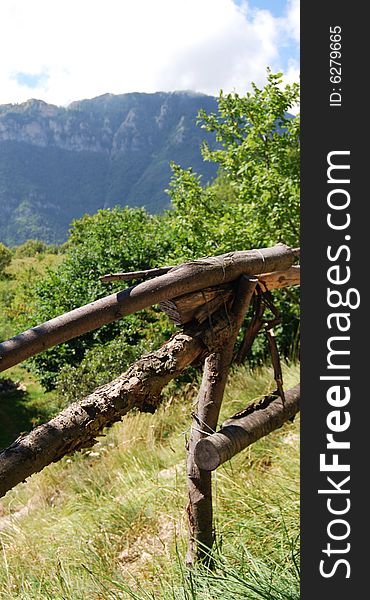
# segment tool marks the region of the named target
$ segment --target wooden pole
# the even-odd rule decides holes
[[[232,309],[233,325],[230,331],[229,336],[223,348],[207,357],[205,361],[203,377],[197,400],[197,413],[193,415],[190,440],[188,446],[187,472],[189,501],[187,508],[189,531],[189,543],[186,561],[188,566],[192,566],[199,560],[211,567],[212,561],[210,553],[214,541],[212,495],[211,473],[200,469],[194,461],[194,450],[197,444],[203,437],[216,429],[219,414],[236,338],[255,289],[257,279],[247,278],[243,276],[239,283]]]
[[[285,402],[278,396],[266,396],[258,402],[251,405],[244,411],[236,415],[225,422],[219,432],[200,439],[197,443],[194,450],[194,459],[199,469],[210,472],[259,439],[280,427],[288,420],[293,418],[299,410],[300,394],[300,384],[285,392]]]
[[[24,360],[57,344],[64,342],[135,312],[167,299],[210,286],[235,280],[243,274],[250,275],[288,269],[293,263],[298,251],[283,244],[278,244],[274,247],[255,250],[234,252],[214,257],[189,262],[172,269],[167,273],[88,304],[71,311],[32,328],[0,344],[0,372]]]

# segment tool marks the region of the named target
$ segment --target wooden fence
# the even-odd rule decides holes
[[[236,252],[189,262],[180,265],[141,272],[105,275],[101,280],[151,278],[136,285],[76,309],[26,331],[0,344],[0,372],[33,355],[134,312],[157,303],[182,330],[158,350],[144,356],[113,381],[98,388],[88,396],[70,405],[51,420],[21,437],[0,453],[0,497],[32,474],[70,453],[93,445],[103,429],[118,421],[134,407],[142,411],[154,412],[159,404],[163,387],[193,363],[204,363],[203,376],[197,400],[197,411],[193,415],[187,457],[189,545],[187,563],[192,566],[197,559],[211,563],[210,553],[214,540],[212,497],[212,471],[256,440],[276,429],[298,412],[300,396],[299,386],[284,392],[279,359],[272,328],[277,320],[265,321],[263,315],[271,290],[301,283],[299,266],[293,265],[300,251],[279,244],[270,248]],[[263,326],[267,331],[276,383],[275,391],[231,418],[216,432],[221,404],[230,366],[233,360],[241,362],[250,349],[258,332]],[[253,315],[237,355],[234,350],[235,342],[251,301],[254,306]]]

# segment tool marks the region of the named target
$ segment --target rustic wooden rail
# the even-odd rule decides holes
[[[146,355],[129,367],[127,371],[111,382],[100,387],[83,399],[73,403],[48,422],[37,427],[28,434],[19,438],[10,446],[0,453],[0,497],[17,484],[46,466],[77,450],[92,446],[103,429],[118,421],[133,408],[148,412],[154,412],[160,402],[160,394],[164,386],[177,376],[194,361],[208,355],[218,348],[223,346],[234,328],[231,320],[222,313],[214,317],[212,330],[208,324],[201,329],[187,330],[174,336],[158,350]]]
[[[158,303],[181,295],[208,287],[237,280],[242,274],[253,275],[289,269],[300,252],[281,243],[275,246],[259,250],[241,251],[189,262],[172,268],[164,274],[85,305],[34,327],[0,344],[0,372],[5,370],[40,352],[128,315]]]
[[[299,251],[280,244],[271,248],[231,253],[170,267],[133,273],[132,278],[158,275],[152,279],[101,299],[37,326],[0,344],[0,371],[50,347],[141,309],[158,303],[183,330],[175,335],[158,350],[143,357],[112,382],[102,386],[83,399],[73,403],[48,422],[21,437],[0,453],[0,497],[17,484],[67,454],[93,445],[103,429],[118,421],[134,407],[142,411],[154,412],[160,402],[162,388],[193,362],[204,361],[204,370],[189,442],[187,466],[189,497],[188,511],[189,537],[188,564],[193,565],[198,559],[210,561],[210,552],[214,540],[212,502],[211,471],[252,442],[279,427],[299,411],[299,388],[283,393],[280,385],[281,397],[268,396],[227,421],[220,431],[215,433],[224,390],[238,332],[256,288],[262,291],[300,284],[299,266],[292,265]],[[108,279],[130,279],[130,273],[108,275]],[[254,339],[255,332],[252,325],[250,339]]]

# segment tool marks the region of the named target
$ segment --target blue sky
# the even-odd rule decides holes
[[[0,0],[0,21],[2,28],[0,39],[0,103],[20,103],[32,97],[63,106],[76,99],[89,98],[105,93],[111,93],[168,91],[186,89],[217,95],[220,90],[244,93],[249,89],[252,81],[259,85],[264,83],[267,65],[274,71],[282,70],[286,81],[299,81],[299,0],[51,0]]]
[[[255,0],[252,2],[248,2],[251,7],[262,9],[267,9],[276,17],[283,15],[286,5],[286,0]],[[243,0],[234,0],[234,3],[239,6],[243,5]]]
[[[15,72],[13,77],[17,84],[22,87],[22,86],[27,88],[31,90],[33,89],[37,89],[44,85],[48,81],[49,77],[47,72],[33,73]]]
[[[299,16],[300,2],[287,2],[287,0],[255,0],[248,3],[249,8],[252,12],[256,10],[266,10],[270,12],[275,19],[284,19],[289,10],[291,13],[291,22],[292,26],[295,31],[294,35],[282,35],[279,42],[279,46],[278,50],[279,54],[278,62],[282,70],[288,72],[290,62],[295,64],[299,69]],[[235,4],[240,7],[244,4],[243,0],[234,0]]]

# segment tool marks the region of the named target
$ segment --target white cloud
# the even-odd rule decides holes
[[[290,36],[298,43],[300,39],[300,0],[288,0],[287,8],[286,25],[287,30]]]
[[[300,66],[296,60],[289,61],[288,68],[284,74],[282,81],[282,87],[288,84],[299,83],[300,79]],[[289,109],[289,113],[296,115],[300,112],[300,103],[296,104]]]
[[[267,65],[272,66],[278,61],[283,22],[266,10],[251,10],[247,1],[238,6],[231,0],[103,0],[0,0],[0,20],[2,31],[0,38],[0,103],[21,102],[33,96],[56,104],[66,104],[72,100],[91,97],[108,92],[147,91],[191,89],[217,95],[219,90],[245,92],[252,80],[259,85],[264,82]],[[297,0],[289,0],[287,14],[284,21],[284,35],[297,39],[297,16],[299,8]],[[24,75],[34,76],[45,73],[38,87],[31,88],[20,84],[28,79]]]
[[[281,23],[282,27],[282,35],[284,40],[293,40],[298,50],[300,38],[300,0],[288,0],[286,10],[286,14]],[[299,82],[300,78],[300,67],[299,60],[295,58],[290,58],[284,73],[283,80],[283,85],[287,84],[291,84],[294,82]],[[299,105],[291,108],[290,112],[293,114],[297,114],[300,109]]]
[[[283,79],[283,83],[287,84],[291,84],[295,82],[299,83],[300,77],[300,67],[297,61],[293,59],[289,61],[287,70],[284,74]]]

